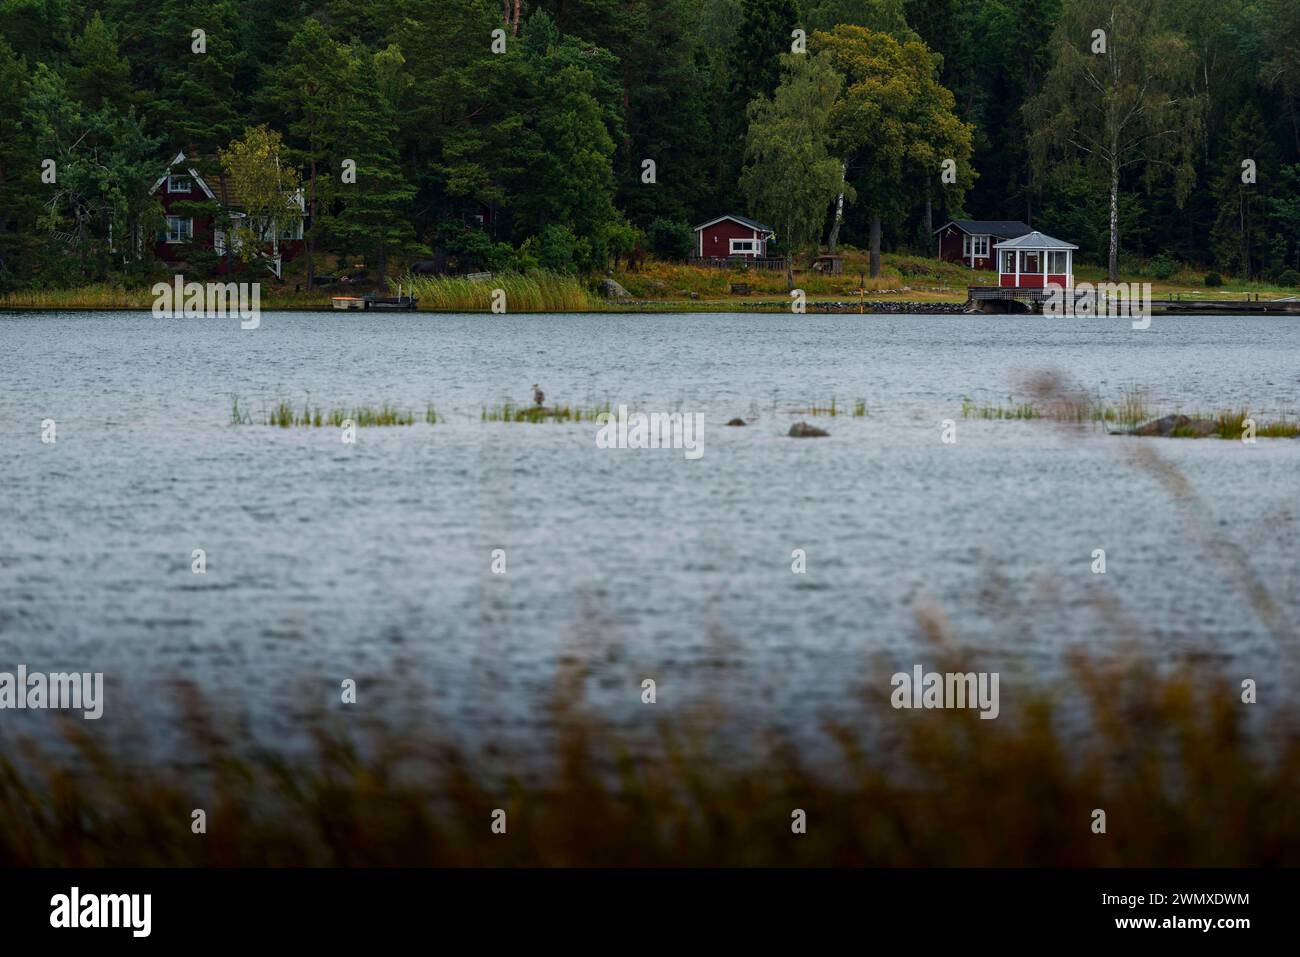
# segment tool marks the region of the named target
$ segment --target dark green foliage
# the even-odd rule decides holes
[[[684,223],[660,218],[653,221],[646,231],[647,240],[650,250],[659,258],[671,260],[684,260],[691,252],[694,245],[694,233],[692,227]]]
[[[1166,280],[1172,277],[1177,271],[1179,267],[1177,260],[1166,254],[1161,254],[1153,259],[1149,265],[1148,271],[1151,276],[1160,280]]]
[[[336,246],[363,257],[375,266],[379,286],[384,284],[390,254],[422,252],[411,225],[410,204],[417,190],[404,177],[398,163],[396,122],[393,107],[380,85],[380,72],[384,56],[371,54],[364,46],[353,48],[334,146],[339,157],[355,162],[355,182],[340,182],[337,188],[338,209],[327,223],[327,234]]]
[[[1050,39],[1057,26],[1101,5],[1095,0],[534,0],[519,7],[492,0],[44,0],[0,0],[0,83],[8,109],[0,112],[0,288],[128,279],[155,269],[150,242],[138,254],[122,230],[154,236],[159,209],[148,191],[178,149],[216,179],[216,152],[261,123],[280,133],[301,176],[311,213],[306,258],[321,272],[335,272],[334,258],[366,259],[374,276],[392,256],[434,256],[454,271],[525,267],[545,261],[558,270],[600,270],[645,248],[669,259],[690,254],[688,226],[746,206],[738,188],[753,99],[774,94],[795,28],[812,34],[844,23],[927,44],[938,83],[952,93],[952,112],[974,130],[959,189],[937,189],[927,169],[936,157],[904,152],[886,176],[873,178],[864,144],[888,144],[887,134],[859,138],[846,171],[860,198],[846,205],[837,240],[864,248],[878,218],[882,248],[930,251],[930,228],[953,216],[1022,220],[1079,244],[1081,264],[1108,258],[1109,187],[1082,155],[1039,176],[1030,161],[1030,139],[1042,124],[1023,108],[1049,86],[1061,52]],[[1144,0],[1139,6],[1150,35],[1168,34],[1186,75],[1170,90],[1197,103],[1178,162],[1154,153],[1121,168],[1117,192],[1119,260],[1125,264],[1189,263],[1228,274],[1277,280],[1300,265],[1300,61],[1295,54],[1300,6],[1292,0]],[[41,183],[41,159],[58,162],[59,184]],[[356,187],[339,179],[344,158],[359,164]],[[1244,158],[1256,162],[1256,183],[1239,181]],[[507,33],[505,53],[490,49],[496,28]],[[899,90],[929,86],[915,75],[899,79]],[[202,270],[205,253],[195,248],[186,265]],[[917,109],[939,115],[929,94]],[[197,29],[204,30],[204,51],[194,52]]]

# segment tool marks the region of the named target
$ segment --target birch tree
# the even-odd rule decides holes
[[[260,125],[245,131],[244,137],[233,142],[228,149],[219,150],[219,159],[224,172],[233,186],[245,216],[233,226],[230,247],[243,262],[275,260],[278,256],[279,232],[287,223],[301,215],[296,199],[300,183],[298,170],[283,160],[284,150],[279,132]],[[267,255],[263,246],[268,237],[272,245],[271,255]]]
[[[1176,202],[1181,206],[1195,184],[1194,154],[1203,116],[1203,99],[1194,93],[1194,60],[1182,35],[1163,28],[1162,0],[1069,0],[1053,36],[1055,63],[1045,79],[1042,92],[1026,103],[1034,167],[1041,173],[1071,169],[1080,160],[1103,178],[1108,187],[1108,272],[1110,281],[1119,281],[1120,193],[1123,177],[1131,169],[1150,185],[1162,174],[1173,176]]]
[[[843,187],[841,162],[830,154],[832,110],[844,79],[835,71],[828,56],[785,54],[780,59],[785,72],[772,98],[758,97],[749,106],[750,125],[746,143],[746,164],[739,183],[756,216],[777,226],[778,239],[785,248],[788,288],[793,289],[793,252],[819,238],[827,206]]]

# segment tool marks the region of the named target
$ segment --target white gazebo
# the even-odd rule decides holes
[[[1079,247],[1034,230],[1023,236],[997,243],[994,247],[998,258],[999,286],[1014,288],[1041,288],[1053,283],[1069,289],[1073,287],[1073,251]]]

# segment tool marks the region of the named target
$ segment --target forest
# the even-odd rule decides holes
[[[772,224],[782,256],[845,245],[870,250],[873,273],[882,250],[933,254],[932,230],[953,217],[1022,221],[1078,244],[1080,259],[1119,272],[1197,267],[1300,285],[1300,4],[1292,0],[381,0],[0,0],[0,81],[8,106],[0,115],[0,290],[64,287],[104,281],[141,285],[164,270],[148,240],[163,227],[154,186],[180,150],[210,179],[240,179],[240,195],[274,205],[292,187],[304,194],[306,282],[351,262],[391,275],[393,264],[429,259],[440,272],[552,270],[580,274],[643,258],[684,259],[692,248],[692,226],[731,211]],[[215,253],[195,247],[183,257],[192,273],[215,270]]]

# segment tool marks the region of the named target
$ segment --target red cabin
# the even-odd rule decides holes
[[[167,172],[156,181],[150,192],[157,196],[163,208],[165,223],[154,244],[155,255],[164,262],[173,263],[183,259],[182,246],[195,245],[215,251],[224,263],[226,251],[225,231],[215,228],[212,216],[181,215],[173,209],[178,203],[214,201],[232,212],[233,217],[241,217],[240,204],[230,184],[217,180],[210,184],[189,161],[184,152],[179,152],[168,165]],[[275,263],[269,268],[278,276],[281,261],[295,258],[304,248],[303,235],[305,212],[304,197],[299,189],[292,200],[302,213],[281,227],[274,224],[264,231],[269,252],[275,253]]]
[[[1049,236],[1034,230],[1023,236],[996,244],[995,248],[999,264],[999,286],[1015,288],[1043,288],[1051,283],[1068,289],[1073,287],[1072,255],[1077,246]]]
[[[987,221],[962,219],[952,221],[937,229],[939,258],[944,261],[964,263],[974,269],[989,270],[996,268],[993,247],[999,242],[1020,237],[1032,232],[1032,227],[1018,221]]]
[[[771,228],[746,217],[733,214],[727,214],[693,228],[696,234],[695,249],[690,259],[694,261],[704,261],[706,265],[711,261],[742,260],[755,261],[767,259],[767,243],[775,238],[775,233]]]

